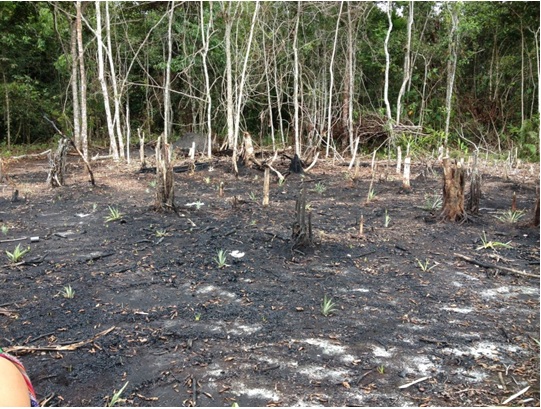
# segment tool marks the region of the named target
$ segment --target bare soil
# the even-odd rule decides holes
[[[175,195],[180,214],[153,212],[155,175],[137,172],[138,163],[128,167],[107,162],[93,163],[97,186],[91,187],[82,162],[71,156],[66,186],[51,190],[46,184],[47,160],[11,161],[5,168],[10,180],[0,188],[0,222],[10,230],[0,236],[0,346],[19,356],[26,366],[42,404],[49,406],[104,406],[127,381],[119,406],[255,406],[462,406],[497,405],[528,386],[529,390],[508,403],[514,406],[539,406],[539,279],[499,269],[481,267],[456,256],[539,275],[539,227],[529,227],[539,179],[538,163],[505,170],[503,166],[483,163],[481,213],[462,224],[440,222],[425,208],[425,196],[442,192],[441,164],[435,163],[431,172],[423,163],[414,163],[411,192],[403,192],[401,178],[380,162],[374,183],[375,197],[366,203],[371,177],[370,167],[361,167],[357,180],[351,180],[344,164],[321,161],[304,178],[291,174],[282,186],[272,180],[269,207],[261,207],[263,176],[258,170],[242,169],[237,180],[227,159],[214,159],[208,169],[175,174]],[[316,245],[292,251],[291,230],[301,185],[305,186]],[[511,208],[513,191],[517,196],[517,208],[527,211],[519,223],[504,223],[495,216]],[[20,245],[31,249],[21,265],[10,263],[5,253]],[[336,309],[326,317],[320,309],[324,297],[332,298]],[[121,220],[106,222],[111,205],[123,213]],[[219,269],[215,259],[219,250],[227,252],[226,266]],[[509,243],[509,247],[480,248],[484,242]],[[68,284],[76,293],[70,300],[62,294]],[[225,182],[225,197],[218,196],[217,184]],[[275,166],[285,173],[289,162],[284,159]],[[364,237],[358,237],[361,214],[364,220]],[[20,200],[11,202],[13,190],[18,188]],[[246,254],[240,259],[230,255],[235,250]],[[399,388],[422,378],[415,385]]]

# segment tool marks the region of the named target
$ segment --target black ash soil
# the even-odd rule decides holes
[[[11,162],[5,169],[10,178],[0,191],[0,223],[10,229],[0,236],[0,347],[35,347],[35,351],[13,351],[24,361],[39,397],[48,406],[102,406],[128,381],[119,405],[140,406],[262,406],[405,406],[463,406],[496,405],[529,385],[530,389],[509,404],[539,407],[539,279],[474,265],[456,255],[462,255],[484,262],[539,275],[539,228],[528,226],[536,195],[539,165],[523,165],[504,174],[502,166],[483,166],[481,213],[466,224],[436,222],[425,208],[426,196],[441,193],[441,165],[411,182],[411,193],[401,191],[401,178],[381,164],[374,185],[376,196],[366,204],[371,177],[369,166],[361,168],[358,180],[352,181],[345,166],[321,162],[304,178],[292,174],[282,186],[272,181],[269,207],[261,207],[263,173],[244,168],[236,180],[226,159],[217,159],[205,170],[175,174],[175,195],[180,215],[153,212],[154,175],[106,162],[93,165],[97,186],[90,186],[83,164],[71,157],[66,186],[52,190],[46,184],[47,162],[38,160]],[[295,219],[295,200],[304,185],[316,243],[314,247],[292,252],[291,227]],[[518,224],[504,223],[495,217],[511,207],[513,191],[517,196],[517,207],[527,211]],[[12,266],[5,254],[19,244],[31,247],[23,265]],[[324,297],[332,298],[336,310],[326,318],[320,311]],[[105,222],[111,205],[124,213],[120,221]],[[215,260],[220,249],[227,253],[226,266],[219,269]],[[511,246],[481,249],[484,240]],[[72,299],[62,296],[68,284],[76,293]],[[425,168],[418,162],[411,175],[415,178]],[[358,237],[361,214],[364,220],[364,237]],[[224,181],[225,195],[219,198],[217,186]],[[287,171],[287,160],[275,165],[281,172]],[[11,202],[13,189],[19,189],[19,201]],[[241,259],[230,256],[235,250],[245,254]],[[425,377],[420,383],[400,388]]]

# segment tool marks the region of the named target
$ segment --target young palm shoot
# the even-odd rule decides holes
[[[510,223],[513,224],[518,222],[524,215],[524,211],[516,210],[508,210],[495,217],[502,222],[506,223]]]
[[[486,234],[483,230],[483,234],[481,237],[482,244],[476,248],[476,250],[487,249],[497,250],[495,249],[498,248],[512,248],[511,244],[510,246],[511,240],[506,243],[494,241],[489,241],[486,236]]]
[[[108,407],[112,407],[116,405],[119,401],[120,402],[125,400],[120,398],[123,392],[127,386],[129,382],[128,380],[124,385],[119,391],[114,393],[111,399],[107,405]]]
[[[30,246],[26,249],[21,249],[20,244],[18,244],[15,248],[13,252],[10,252],[6,250],[6,254],[8,257],[11,263],[17,263],[22,260],[22,257],[30,251]]]
[[[434,268],[435,266],[436,268],[437,263],[434,263],[431,267],[428,259],[426,259],[424,263],[421,260],[417,259],[417,262],[419,266],[423,272],[428,272]]]
[[[336,310],[335,306],[337,305],[332,301],[332,298],[328,298],[325,294],[321,306],[321,311],[322,315],[326,317]]]
[[[123,214],[118,210],[119,209],[114,207],[108,206],[109,211],[109,215],[105,218],[105,222],[110,222],[120,220],[123,216]]]
[[[71,285],[68,285],[63,287],[62,296],[65,298],[69,299],[73,299],[75,295],[75,291],[72,289]]]
[[[214,258],[214,260],[217,264],[220,269],[226,266],[227,266],[226,261],[227,256],[225,251],[221,249],[221,250],[218,251],[217,255],[218,256]]]

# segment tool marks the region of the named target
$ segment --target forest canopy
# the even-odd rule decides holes
[[[44,117],[51,118],[80,144],[113,146],[122,158],[126,140],[136,141],[136,129],[155,137],[164,131],[168,122],[172,140],[187,132],[206,133],[220,142],[236,143],[238,130],[250,132],[255,142],[275,147],[298,145],[336,148],[339,153],[370,148],[390,138],[397,142],[402,138],[412,138],[430,148],[445,142],[464,151],[479,147],[496,152],[516,148],[521,156],[532,161],[539,159],[539,2],[181,2],[0,2],[0,91],[0,145],[5,153],[14,145],[53,143],[56,131]],[[165,110],[167,97],[171,106],[167,116]]]

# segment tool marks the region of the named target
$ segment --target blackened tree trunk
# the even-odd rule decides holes
[[[304,186],[303,186],[301,192],[296,202],[296,219],[292,227],[292,250],[302,247],[308,247],[313,244],[312,234],[311,215],[310,211],[307,212],[306,207],[306,198]]]
[[[470,186],[469,195],[467,203],[467,207],[468,211],[472,214],[477,214],[479,211],[479,206],[481,194],[481,176],[478,170],[477,161],[477,151],[474,155],[474,160],[472,172],[470,180]]]
[[[47,179],[47,183],[53,188],[63,186],[64,184],[66,161],[67,151],[69,140],[63,136],[59,141],[57,150],[53,153],[49,153],[49,170]]]
[[[464,205],[464,198],[465,178],[464,169],[455,163],[452,163],[449,158],[445,158],[442,160],[443,164],[444,175],[443,196],[443,203],[441,216],[443,220],[458,222],[464,221],[467,217]]]

